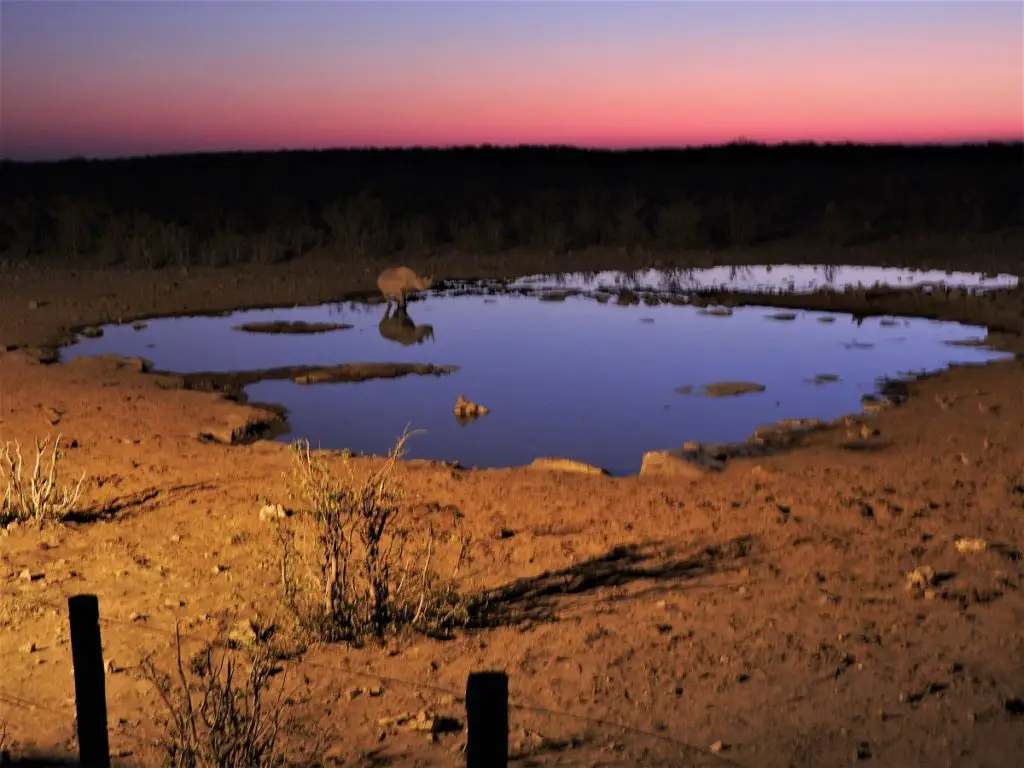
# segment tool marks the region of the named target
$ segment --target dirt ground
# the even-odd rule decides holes
[[[502,669],[510,675],[511,749],[518,765],[664,765],[825,766],[864,762],[889,766],[1018,766],[1024,739],[1024,359],[957,369],[912,385],[908,402],[869,418],[864,434],[858,424],[814,434],[800,449],[761,459],[729,461],[724,472],[699,478],[605,477],[522,469],[465,471],[415,462],[400,469],[421,508],[458,507],[475,542],[463,576],[466,590],[516,584],[517,619],[442,641],[413,636],[380,647],[319,646],[286,667],[295,712],[310,734],[332,734],[329,757],[346,765],[459,765],[466,731],[436,736],[380,723],[380,719],[418,711],[466,720],[462,700],[469,671]],[[133,669],[147,651],[169,665],[176,618],[189,637],[210,637],[221,616],[233,622],[279,612],[275,537],[258,512],[266,501],[286,503],[287,446],[274,441],[232,446],[197,439],[246,424],[253,410],[208,393],[187,391],[112,359],[45,365],[31,348],[56,344],[72,326],[156,315],[297,302],[314,303],[371,286],[381,262],[360,264],[322,256],[277,266],[155,272],[0,269],[0,390],[0,439],[28,441],[59,432],[70,442],[66,470],[86,477],[80,518],[42,531],[19,528],[0,537],[0,717],[13,755],[74,753],[74,712],[65,598],[84,591],[100,597],[112,750],[122,764],[155,765],[160,703]],[[664,266],[794,262],[885,264],[1019,273],[1020,243],[988,242],[911,244],[833,253],[773,251],[657,258]],[[591,252],[564,257],[436,258],[410,264],[444,277],[511,276],[545,271],[652,266],[652,256]],[[1021,290],[998,304],[960,303],[932,314],[998,316],[1004,331],[1024,330]],[[934,581],[908,589],[908,573],[928,567]],[[985,540],[983,550],[957,543],[961,538]]]

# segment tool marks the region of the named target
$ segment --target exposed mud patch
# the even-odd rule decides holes
[[[270,321],[268,322],[253,322],[240,324],[232,327],[233,330],[250,333],[273,334],[317,334],[352,329],[353,325],[342,323],[324,323],[297,321]]]
[[[721,382],[716,382],[704,385],[700,390],[701,394],[710,397],[725,397],[736,396],[761,392],[765,391],[766,387],[760,384],[752,382],[732,381],[725,381]]]
[[[235,372],[202,372],[177,375],[186,389],[223,393],[240,396],[246,386],[267,380],[290,380],[298,384],[310,384],[359,382],[375,379],[392,379],[410,375],[445,376],[458,370],[458,366],[423,363],[352,363],[332,366],[290,366],[259,370]]]

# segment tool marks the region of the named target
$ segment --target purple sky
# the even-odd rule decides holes
[[[950,141],[1024,138],[1024,4],[1017,2],[596,2],[416,2],[202,1],[63,2],[3,0],[0,39],[0,155],[21,159],[118,155],[196,150],[466,143],[559,143],[614,147],[722,143],[742,136],[758,140]]]

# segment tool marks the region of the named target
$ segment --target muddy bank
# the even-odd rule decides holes
[[[176,314],[220,313],[243,308],[307,305],[337,301],[345,295],[368,300],[377,295],[375,280],[382,268],[393,266],[395,259],[360,259],[327,250],[279,264],[249,264],[232,267],[197,267],[142,270],[91,267],[51,260],[44,269],[16,261],[0,267],[0,346],[57,346],[72,341],[71,327],[126,322]],[[518,250],[487,255],[445,251],[428,255],[403,254],[400,259],[409,267],[447,279],[458,277],[504,279],[528,274],[657,268],[674,269],[773,264],[861,265],[1023,274],[1024,232],[1002,232],[958,238],[938,237],[897,238],[853,247],[832,247],[791,242],[725,250],[680,250],[660,252],[597,247],[556,255],[535,250]]]
[[[919,289],[877,289],[842,291],[823,290],[805,294],[710,292],[695,295],[691,301],[697,306],[762,306],[846,313],[859,317],[891,315],[915,317],[985,326],[994,332],[992,340],[1004,348],[1024,351],[1020,338],[1024,330],[1024,287],[982,293],[970,293],[962,290],[930,291]]]
[[[364,761],[370,748],[378,761],[449,763],[459,754],[458,736],[437,743],[380,726],[400,713],[428,709],[462,717],[466,675],[480,669],[509,670],[515,742],[542,745],[539,763],[653,765],[652,751],[685,741],[743,766],[842,765],[869,755],[880,765],[1013,764],[1024,746],[1019,710],[1024,691],[1020,616],[1024,610],[1024,493],[1021,385],[1024,361],[954,369],[908,386],[913,394],[899,406],[791,438],[801,450],[686,446],[714,468],[693,477],[663,474],[613,479],[583,468],[466,471],[439,463],[409,462],[398,469],[420,514],[456,510],[473,542],[459,587],[494,594],[499,622],[443,642],[423,637],[399,638],[385,649],[326,646],[309,652],[310,668],[289,669],[289,712],[303,718],[307,733],[344,732],[332,755],[349,765]],[[160,757],[144,746],[160,738],[160,699],[128,671],[149,651],[169,670],[175,624],[195,635],[213,636],[219,622],[280,617],[279,540],[260,510],[267,504],[289,505],[289,452],[284,444],[222,445],[260,415],[215,395],[183,390],[176,377],[145,373],[145,363],[80,362],[44,366],[20,352],[0,356],[0,421],[4,438],[26,441],[58,429],[78,446],[67,451],[68,477],[86,473],[85,504],[106,511],[102,520],[38,532],[22,528],[4,537],[0,562],[0,643],[5,648],[3,690],[65,711],[70,693],[67,631],[66,594],[85,591],[101,595],[112,749],[146,766]],[[45,345],[67,328],[129,317],[263,304],[327,302],[373,278],[337,268],[294,275],[295,265],[193,274],[170,288],[169,271],[72,278],[56,273],[12,285],[0,275],[0,333],[5,343]],[[22,748],[73,743],[73,709],[53,719],[13,706],[0,712]],[[467,257],[446,274],[481,274],[486,269]],[[697,758],[679,748],[662,764],[689,765]],[[563,267],[562,261],[538,257],[534,273]],[[935,574],[922,588],[907,588],[914,573]],[[963,551],[964,540],[988,542],[979,551]],[[356,470],[376,466],[372,458],[357,458]],[[32,296],[49,304],[26,310]],[[963,252],[957,266],[976,266]]]
[[[226,394],[240,398],[245,387],[259,382],[273,380],[289,380],[299,384],[311,385],[326,383],[351,383],[377,379],[393,379],[411,375],[444,376],[459,370],[457,365],[436,365],[428,363],[349,363],[330,366],[288,366],[266,369],[232,372],[206,372],[179,374],[159,371],[153,372],[179,379],[185,389]]]

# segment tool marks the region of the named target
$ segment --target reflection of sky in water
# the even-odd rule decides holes
[[[285,438],[307,437],[315,445],[383,454],[406,425],[428,431],[410,441],[410,456],[459,460],[468,465],[501,466],[526,463],[539,455],[569,456],[621,473],[637,470],[644,450],[677,447],[685,441],[743,440],[757,427],[784,417],[830,418],[859,408],[860,395],[874,390],[877,376],[940,368],[952,362],[981,362],[996,357],[990,350],[944,345],[943,340],[984,337],[984,329],[934,321],[897,319],[893,327],[869,317],[858,327],[848,315],[836,315],[836,323],[818,323],[819,312],[798,312],[794,322],[766,320],[777,309],[737,308],[733,317],[707,316],[685,306],[615,306],[581,298],[545,303],[530,297],[429,297],[409,307],[414,322],[434,324],[436,341],[408,347],[383,339],[376,328],[385,308],[353,305],[238,312],[229,317],[201,317],[155,320],[139,332],[127,325],[108,327],[101,339],[86,339],[64,351],[64,357],[106,353],[148,357],[160,369],[178,371],[221,371],[366,361],[456,363],[462,370],[443,378],[412,376],[395,380],[304,386],[270,380],[247,388],[252,400],[285,404],[293,432]],[[264,320],[352,322],[354,329],[321,334],[268,336],[230,330],[234,324]],[[765,384],[767,392],[722,399],[676,394],[675,387],[742,379]],[[488,406],[492,413],[462,428],[450,412],[459,393]],[[806,381],[821,373],[840,375],[841,382],[815,386]],[[873,343],[872,348],[848,349],[850,342]]]
[[[688,291],[710,288],[741,291],[786,291],[803,292],[828,287],[838,290],[850,287],[884,285],[902,287],[935,284],[986,290],[1018,285],[1017,277],[1005,274],[984,276],[976,273],[952,272],[879,267],[792,265],[771,266],[727,266],[703,269],[653,270],[638,270],[630,273],[612,271],[558,275],[537,275],[525,277],[513,282],[513,286],[550,287],[569,289],[629,288],[633,290]]]

